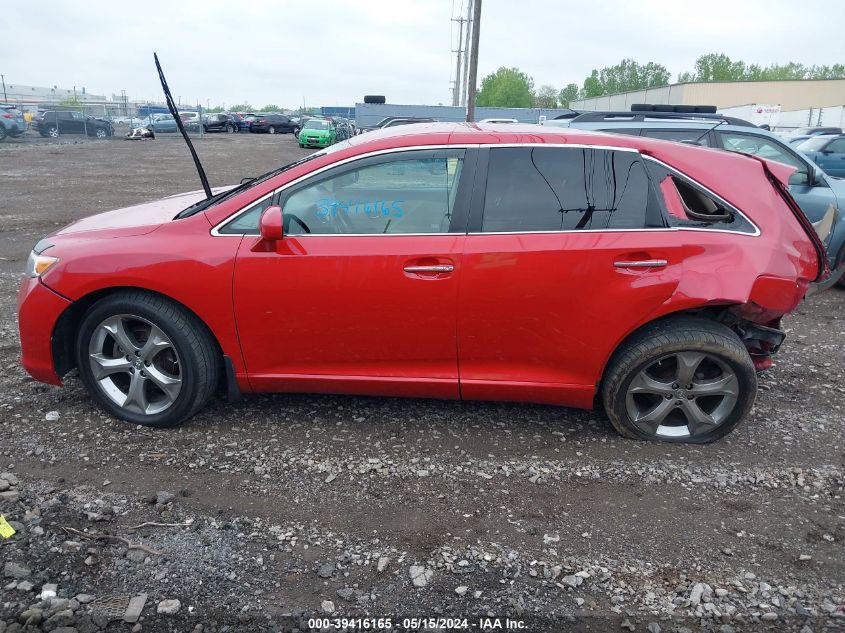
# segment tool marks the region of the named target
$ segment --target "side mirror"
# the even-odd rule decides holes
[[[270,206],[262,213],[259,223],[259,230],[262,240],[270,242],[276,242],[284,238],[283,219],[283,215],[281,207],[277,206]]]
[[[810,174],[806,171],[794,171],[790,176],[788,182],[789,185],[811,185],[811,179]]]

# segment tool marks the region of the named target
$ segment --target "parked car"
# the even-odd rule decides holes
[[[832,134],[828,135],[818,135],[806,140],[795,148],[802,152],[814,162],[827,174],[836,178],[845,178],[845,134]]]
[[[827,272],[823,244],[785,187],[793,167],[751,156],[638,137],[508,125],[441,124],[339,144],[206,198],[197,191],[84,218],[41,239],[32,251],[18,299],[23,366],[35,379],[56,385],[75,366],[84,386],[109,415],[149,427],[174,426],[192,416],[222,384],[233,399],[247,391],[324,392],[481,400],[518,400],[588,408],[601,401],[614,427],[627,437],[672,442],[710,442],[727,434],[747,416],[755,399],[757,376],[783,341],[779,318],[796,309],[810,286]]]
[[[279,114],[258,115],[251,123],[250,131],[257,133],[267,133],[271,134],[282,133],[293,133],[295,125],[288,116]]]
[[[44,137],[57,138],[61,135],[70,134],[86,134],[91,137],[104,138],[113,136],[114,132],[112,124],[107,120],[84,115],[76,111],[47,110],[39,111],[33,122],[33,127]]]
[[[233,122],[237,123],[238,131],[249,130],[250,125],[245,121],[243,116],[237,113],[225,113],[232,117]]]
[[[791,166],[795,169],[789,181],[790,192],[812,223],[822,223],[832,208],[838,210],[832,232],[827,237],[826,245],[831,267],[836,272],[818,288],[823,289],[840,281],[845,285],[845,182],[828,176],[813,162],[775,134],[755,126],[743,120],[716,114],[688,114],[645,112],[589,112],[570,119],[546,121],[545,125],[609,132],[699,144],[704,146],[755,155]]]
[[[7,137],[17,137],[25,133],[27,129],[27,124],[22,111],[14,105],[0,104],[0,142],[4,141]]]
[[[179,131],[175,120],[172,115],[167,114],[165,115],[157,115],[153,122],[145,127],[156,134],[161,133],[174,133]],[[199,128],[198,119],[185,121],[180,112],[184,128],[190,132],[198,132]]]
[[[815,136],[821,135],[838,134],[842,134],[842,129],[837,127],[805,127],[803,128],[798,128],[782,135],[784,139],[791,145],[796,147],[804,141]]]
[[[489,123],[500,124],[515,123],[513,124],[520,122],[516,119],[510,118],[486,118],[488,119],[483,119],[478,123]]]
[[[436,120],[431,118],[409,117],[386,117],[380,121],[374,126],[371,127],[361,128],[361,132],[372,131],[377,129],[381,129],[411,124],[436,122]]]
[[[337,127],[332,119],[312,118],[304,122],[298,137],[299,146],[302,148],[309,147],[327,147],[333,144],[337,141]]]
[[[211,114],[204,117],[203,128],[205,132],[222,132],[233,133],[238,132],[240,127],[239,123],[232,115],[226,114]]]

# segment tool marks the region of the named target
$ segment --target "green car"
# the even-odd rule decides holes
[[[333,144],[336,141],[337,133],[335,124],[331,120],[313,118],[306,121],[299,134],[298,139],[300,148],[311,147],[326,147]]]

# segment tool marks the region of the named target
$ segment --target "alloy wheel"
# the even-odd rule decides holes
[[[160,413],[171,407],[178,397],[182,386],[182,376],[180,360],[174,345],[161,329],[146,319],[131,314],[119,314],[107,318],[95,328],[89,341],[88,350],[90,368],[97,385],[107,397],[120,407],[130,412],[145,415],[152,415]]]
[[[103,129],[97,129],[96,132],[96,136],[98,139],[102,139],[106,137],[107,135],[106,131]]]
[[[48,135],[52,138],[58,138],[59,136],[59,131],[57,127],[50,127],[48,130]]]
[[[635,375],[628,386],[626,396],[626,407],[628,415],[633,424],[643,432],[655,437],[678,438],[701,436],[709,433],[727,420],[737,404],[739,393],[739,382],[736,374],[727,363],[715,355],[696,351],[683,351],[665,356],[647,365]]]

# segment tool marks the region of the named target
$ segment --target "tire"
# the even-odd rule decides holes
[[[4,141],[7,137],[7,132],[4,126],[0,125],[0,142]]]
[[[111,295],[97,302],[86,312],[78,330],[76,344],[76,359],[81,379],[92,398],[111,415],[135,424],[159,428],[171,427],[181,424],[205,405],[217,387],[220,374],[220,354],[212,335],[196,317],[181,306],[165,298],[141,291],[126,291]],[[158,343],[146,354],[144,344],[151,336],[154,327]],[[95,376],[94,366],[106,373]],[[134,397],[130,397],[133,386],[137,387]]]
[[[107,131],[106,130],[102,128],[98,128],[95,132],[95,137],[99,139],[105,139],[108,135]]]
[[[303,143],[299,143],[299,147],[301,148],[305,148],[306,147]]]
[[[273,125],[269,126],[268,131],[269,134],[276,134],[276,130],[275,126],[271,126]]]
[[[299,127],[295,127],[292,129],[292,133],[298,138],[300,132],[300,128]]]
[[[46,135],[50,137],[51,138],[58,138],[60,134],[59,135],[59,130],[57,126],[53,125],[51,125],[46,128]]]
[[[235,133],[236,131],[235,127],[232,125],[230,124],[226,126],[226,132],[230,134]]]
[[[205,134],[209,133],[209,129],[207,125],[203,125],[203,131]]]
[[[757,379],[753,361],[738,336],[724,325],[704,319],[679,315],[646,326],[623,343],[610,360],[602,383],[601,394],[606,413],[615,429],[625,437],[643,440],[691,443],[708,443],[724,437],[740,424],[748,414],[756,397]],[[690,380],[692,387],[678,382]]]

